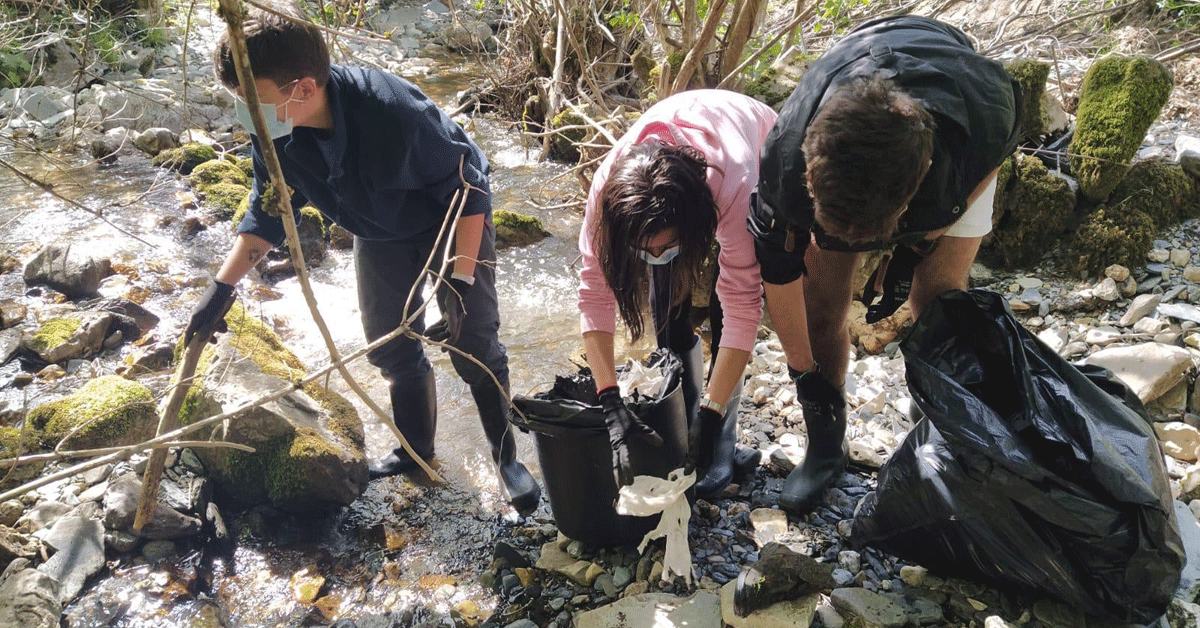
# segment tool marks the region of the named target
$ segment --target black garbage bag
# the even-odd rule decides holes
[[[1185,559],[1160,446],[1142,405],[1128,389],[1104,369],[1070,365],[1017,322],[1000,294],[976,290],[947,292],[931,305],[901,344],[909,389],[925,415],[880,472],[876,491],[866,496],[853,523],[854,542],[870,545],[945,574],[1048,593],[1088,613],[1125,621],[1150,622],[1163,614],[1179,582]]]
[[[558,376],[552,389],[530,396],[514,395],[513,404],[520,412],[510,414],[510,423],[533,433],[549,502],[559,530],[569,537],[592,545],[617,545],[636,542],[657,525],[660,516],[642,517],[619,515],[615,510],[618,488],[612,472],[612,454],[603,412],[596,395],[594,379],[587,368],[568,376]],[[667,379],[660,393],[654,396],[635,395],[624,399],[630,410],[664,439],[661,447],[654,447],[636,438],[627,444],[634,475],[651,475],[665,479],[671,471],[683,466],[687,445],[687,420],[681,386],[682,364],[676,355],[666,350],[657,350],[643,364],[661,369]]]

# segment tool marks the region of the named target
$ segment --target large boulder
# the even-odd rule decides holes
[[[998,177],[994,216],[995,226],[991,240],[992,246],[1005,267],[1018,268],[1034,264],[1054,245],[1073,217],[1076,198],[1068,183],[1063,179],[1050,173],[1044,164],[1037,158],[1019,153],[1002,163]]]
[[[165,150],[157,154],[152,161],[154,165],[177,171],[188,176],[198,165],[218,158],[214,148],[198,143],[189,143],[179,147]]]
[[[0,575],[0,626],[19,628],[57,628],[60,624],[62,605],[59,599],[59,584],[50,576],[33,569],[28,559],[16,559]]]
[[[268,503],[290,511],[301,512],[339,507],[353,502],[365,488],[367,480],[362,423],[352,405],[341,396],[313,382],[276,400],[247,410],[208,430],[202,430],[198,437],[244,444],[256,448],[254,454],[227,448],[202,448],[195,450],[218,489],[227,497],[246,503]],[[236,304],[225,318],[231,333],[222,334],[216,346],[205,350],[198,373],[204,373],[189,393],[181,418],[185,424],[224,412],[269,393],[292,386],[291,382],[305,373],[305,365],[284,346],[276,334]]]
[[[162,484],[158,493],[155,509],[149,521],[136,533],[139,537],[156,540],[169,540],[189,537],[201,531],[202,524],[200,519],[181,512],[170,505],[167,498],[172,483],[168,478]],[[142,483],[137,475],[130,473],[111,481],[103,497],[104,523],[107,529],[115,531],[131,532],[142,490]]]
[[[1144,264],[1147,254],[1151,248],[1156,228],[1154,222],[1142,212],[1125,212],[1119,208],[1101,207],[1086,217],[1072,237],[1067,248],[1070,253],[1068,264],[1071,268],[1096,275],[1112,264],[1116,264],[1130,268],[1138,267]]]
[[[1173,226],[1181,221],[1200,216],[1200,197],[1197,193],[1197,184],[1179,165],[1160,162],[1146,161],[1134,164],[1109,196],[1107,204],[1124,212],[1142,212],[1155,224],[1157,230]]]
[[[84,449],[135,444],[153,438],[157,429],[158,417],[152,393],[145,385],[113,375],[108,375],[94,379],[70,396],[41,405],[31,410],[27,418],[33,427],[41,432],[43,443],[50,447],[65,437],[64,449]]]
[[[23,346],[44,361],[51,364],[58,363],[71,359],[89,357],[100,352],[110,332],[114,318],[113,313],[88,311],[74,313],[48,320],[33,334],[22,338]]]
[[[93,296],[97,293],[101,280],[111,272],[111,262],[106,258],[97,259],[78,252],[73,252],[69,245],[55,245],[44,246],[26,265],[24,271],[24,279],[27,285],[45,285],[57,290],[72,299]]]
[[[1036,139],[1047,134],[1050,124],[1048,114],[1043,108],[1047,81],[1051,67],[1047,63],[1030,59],[1016,59],[1004,67],[1020,87],[1022,108],[1019,114],[1022,132],[1021,138],[1022,142]]]
[[[250,183],[248,176],[239,165],[225,159],[214,159],[197,165],[188,177],[188,181],[194,188],[221,183],[229,183],[248,187]]]
[[[1078,178],[1082,194],[1094,201],[1103,201],[1123,178],[1147,131],[1159,115],[1173,87],[1172,75],[1160,62],[1148,57],[1129,57],[1110,55],[1093,63],[1086,74],[1080,92],[1075,134],[1070,147],[1071,166]]]
[[[59,582],[59,600],[65,604],[74,599],[81,591],[86,580],[105,566],[104,537],[104,526],[96,519],[69,516],[59,519],[45,535],[43,541],[56,551],[48,561],[39,566],[38,570],[50,576]]]

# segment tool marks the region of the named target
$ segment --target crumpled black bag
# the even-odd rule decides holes
[[[945,574],[1048,593],[1088,613],[1126,621],[1151,622],[1163,614],[1179,582],[1185,558],[1160,446],[1141,402],[1105,369],[1070,365],[1017,322],[1000,294],[976,290],[948,292],[935,300],[902,343],[909,389],[924,415],[879,474],[877,490],[865,498],[853,522],[853,541],[870,545]]]

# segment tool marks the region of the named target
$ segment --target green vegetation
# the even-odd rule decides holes
[[[1151,247],[1155,231],[1155,225],[1145,214],[1138,212],[1128,212],[1101,206],[1088,217],[1076,232],[1068,248],[1073,258],[1070,265],[1075,269],[1097,275],[1107,266],[1114,263],[1129,267],[1135,267],[1144,263],[1146,254]]]
[[[1029,59],[1017,59],[1004,67],[1019,85],[1021,92],[1022,108],[1019,113],[1022,129],[1022,141],[1038,138],[1047,132],[1047,122],[1042,107],[1042,100],[1045,93],[1046,83],[1051,68],[1049,64]]]
[[[45,323],[41,327],[28,342],[29,348],[39,353],[43,352],[67,342],[80,327],[81,323],[80,319],[68,316],[50,320]]]
[[[995,206],[996,222],[993,244],[1004,266],[1008,268],[1027,267],[1039,261],[1044,253],[1053,247],[1072,219],[1076,202],[1075,194],[1065,180],[1049,173],[1045,165],[1038,158],[1018,153],[1003,163],[998,176]]]
[[[238,165],[222,159],[215,159],[196,166],[188,177],[189,184],[196,188],[206,185],[212,185],[220,183],[230,183],[245,186],[249,185],[250,181],[246,174]]]
[[[177,171],[187,176],[200,164],[217,159],[217,154],[212,147],[197,143],[189,143],[177,148],[169,149],[161,152],[153,158],[154,165]]]
[[[145,385],[113,375],[93,379],[72,395],[34,408],[27,417],[31,426],[41,432],[41,442],[48,447],[53,447],[73,430],[78,429],[64,446],[70,449],[128,445],[153,437],[157,424],[157,414],[152,394]]]
[[[493,214],[493,221],[496,231],[496,244],[497,248],[528,246],[541,240],[550,235],[544,228],[541,222],[535,217],[504,210],[495,210]]]

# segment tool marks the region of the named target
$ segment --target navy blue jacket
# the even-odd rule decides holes
[[[291,201],[296,212],[307,203],[354,235],[369,240],[398,241],[435,236],[451,204],[454,194],[463,187],[459,172],[460,157],[465,157],[461,176],[478,191],[469,191],[463,215],[491,215],[488,160],[470,138],[412,83],[389,73],[373,69],[333,65],[326,89],[333,122],[332,132],[299,126],[290,135],[274,141],[286,182],[293,190]],[[281,218],[267,214],[262,207],[262,194],[270,179],[256,137],[252,137],[254,181],[249,208],[237,231],[258,236],[278,247],[285,239]]]

